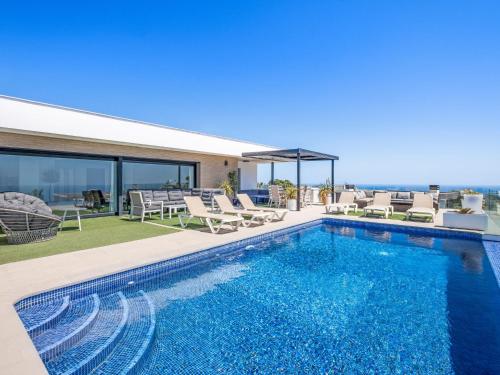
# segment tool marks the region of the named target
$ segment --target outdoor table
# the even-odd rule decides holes
[[[174,213],[177,213],[179,209],[183,209],[185,212],[187,208],[186,204],[177,204],[175,205],[166,205],[165,208],[168,208],[169,214],[169,219],[173,218],[172,217],[172,211],[174,211]]]
[[[78,224],[79,231],[81,231],[81,224],[80,211],[84,211],[88,209],[84,207],[77,207],[73,205],[59,205],[57,206],[50,206],[52,210],[54,210],[63,211],[63,215],[59,230],[62,230],[67,214],[67,213],[72,211],[76,213]]]

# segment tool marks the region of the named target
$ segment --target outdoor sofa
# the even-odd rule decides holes
[[[57,234],[61,218],[53,214],[49,206],[39,198],[19,192],[6,192],[0,194],[0,226],[2,230],[6,235],[9,244],[20,244],[48,240],[54,238]]]
[[[192,189],[188,189],[150,190],[129,190],[127,197],[128,204],[130,207],[130,192],[137,191],[141,192],[144,202],[152,201],[159,202],[163,202],[164,209],[170,205],[180,205],[185,204],[184,199],[185,196],[198,196],[202,199],[203,203],[207,206],[213,207],[213,196],[219,194],[224,194],[224,190],[213,188],[194,188]]]
[[[360,210],[367,206],[373,204],[373,200],[374,194],[387,192],[391,194],[391,200],[390,205],[394,207],[394,211],[399,212],[405,212],[413,206],[414,195],[420,192],[396,191],[372,190],[358,190],[354,192],[354,204],[355,202]],[[433,195],[433,205],[436,210],[438,207],[438,198],[437,194],[427,193]],[[340,197],[341,192],[336,192],[336,203]]]

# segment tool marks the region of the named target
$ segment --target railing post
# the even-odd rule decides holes
[[[301,158],[300,151],[298,151],[297,154],[297,211],[300,211],[301,207],[300,196],[300,191],[301,183],[300,179],[301,169],[300,171],[301,165]]]

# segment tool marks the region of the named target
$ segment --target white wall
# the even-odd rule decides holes
[[[50,136],[125,145],[143,146],[155,148],[237,157],[241,157],[243,152],[255,152],[272,150],[273,148],[252,143],[224,138],[163,126],[103,115],[7,97],[0,95],[0,130],[8,132]]]
[[[238,168],[240,169],[241,177],[241,184],[240,189],[244,190],[249,189],[256,189],[257,185],[257,163],[251,162],[238,162]]]

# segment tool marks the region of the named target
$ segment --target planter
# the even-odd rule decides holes
[[[292,211],[296,211],[297,209],[297,200],[295,199],[288,199],[287,202],[287,206],[288,210]]]
[[[488,226],[488,216],[483,212],[479,210],[479,213],[471,214],[460,214],[456,212],[443,212],[443,226],[451,228],[463,229],[485,231]]]
[[[328,195],[325,200],[325,205],[328,205],[332,203],[332,196],[330,195]]]
[[[332,198],[331,194],[329,194],[325,196],[320,196],[321,203],[325,205],[328,205],[332,203]]]
[[[481,212],[482,210],[483,198],[483,194],[466,194],[463,196],[462,203],[462,208],[468,208],[477,213]]]
[[[318,204],[320,203],[319,188],[312,188],[312,203],[314,204]]]

